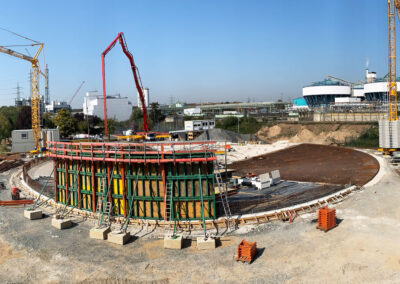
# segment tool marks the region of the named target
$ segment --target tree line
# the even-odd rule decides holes
[[[104,121],[96,116],[91,116],[87,117],[82,113],[71,114],[70,110],[62,109],[55,114],[51,113],[44,113],[41,118],[43,128],[54,128],[58,127],[62,137],[68,137],[77,133],[87,133],[89,125],[89,131],[91,135],[101,135],[104,131]],[[0,139],[10,138],[12,130],[28,129],[32,129],[31,110],[31,106],[25,106],[17,107],[13,106],[2,106],[0,109]],[[108,128],[109,132],[112,133],[126,129],[133,129],[137,131],[142,130],[143,115],[141,109],[134,107],[129,120],[120,122],[110,119],[107,120]],[[148,112],[148,124],[151,126],[165,119],[165,117],[162,113],[158,103],[156,102],[151,104],[151,106]]]

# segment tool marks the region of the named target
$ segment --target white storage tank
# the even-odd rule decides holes
[[[316,82],[310,85],[303,88],[303,96],[306,101],[308,106],[312,108],[317,107],[327,106],[335,101],[335,98],[340,97],[350,97],[352,93],[351,85],[346,85],[338,81],[336,81],[329,79],[320,82]]]

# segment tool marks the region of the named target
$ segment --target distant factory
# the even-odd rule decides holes
[[[106,99],[107,111],[107,117],[119,121],[124,121],[129,119],[132,112],[132,105],[127,97],[122,97],[118,94],[119,95],[109,96],[107,95]],[[84,98],[83,107],[83,114],[91,116],[96,116],[104,120],[103,95],[98,95],[97,91],[93,92],[87,92]]]
[[[332,104],[351,104],[365,102],[383,103],[386,99],[388,90],[387,80],[387,76],[381,78],[377,78],[376,73],[366,69],[365,81],[361,81],[354,83],[330,76],[329,76],[324,80],[319,82],[315,82],[303,88],[302,91],[303,96],[309,108],[326,107]],[[400,78],[397,78],[397,84],[399,89]]]

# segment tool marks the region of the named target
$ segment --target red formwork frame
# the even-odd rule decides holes
[[[201,142],[197,142],[157,143],[93,143],[81,142],[77,143],[69,142],[57,142],[49,141],[48,143],[49,157],[73,160],[81,160],[94,161],[113,162],[132,163],[130,162],[145,163],[157,163],[180,162],[196,162],[211,161],[216,159],[216,156],[210,157],[205,156],[198,158],[172,158],[166,159],[164,155],[188,153],[194,154],[199,153],[215,153],[216,147],[210,148],[209,147],[217,143],[213,141]],[[153,155],[157,154],[159,158],[153,159],[146,158],[142,159],[127,159],[121,158],[125,154],[134,154]],[[171,146],[169,145],[183,146],[187,146],[191,147],[196,146],[203,146],[203,148],[198,150],[185,149],[181,150],[165,150],[163,146]],[[161,150],[146,150],[145,147],[159,147]],[[144,147],[144,150],[132,150],[132,147]],[[94,154],[106,154],[106,157],[95,157]],[[120,158],[114,157],[109,157],[109,154],[116,154],[121,156]],[[90,154],[90,156],[82,156],[80,153]],[[62,154],[58,154],[57,152],[63,152]],[[119,147],[119,151],[115,149]],[[95,148],[96,146],[102,148]],[[130,150],[125,149],[129,147]]]

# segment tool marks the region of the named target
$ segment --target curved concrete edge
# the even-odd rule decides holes
[[[40,194],[40,193],[36,191],[32,188],[23,180],[22,175],[22,170],[19,170],[11,176],[9,182],[12,187],[17,187],[21,190],[26,194],[34,198],[34,199],[38,199],[38,197],[40,201],[45,202],[50,205],[54,207],[58,206],[57,205],[56,203],[53,199],[49,199],[47,196],[41,195]]]
[[[232,216],[229,220],[225,217],[221,217],[215,220],[206,220],[206,225],[213,227],[227,225],[228,221],[237,225],[244,224],[256,224],[265,223],[276,220],[288,220],[293,212],[298,215],[313,212],[322,207],[340,202],[354,192],[360,189],[360,187],[354,186],[350,186],[332,194],[303,203],[275,210],[267,211],[251,214],[238,215]],[[22,178],[22,170],[20,170],[10,178],[10,184],[14,184],[15,179],[19,184],[21,189],[30,195],[39,198],[39,193],[30,187]],[[131,219],[129,222],[130,225],[141,225],[170,226],[175,222],[173,222],[158,220]],[[377,183],[384,176],[387,165],[382,157],[376,157],[380,165],[378,173],[366,186],[371,186]],[[97,215],[91,212],[85,211],[75,208],[71,208],[71,214],[83,216],[95,219]],[[180,226],[185,226],[189,228],[197,227],[201,228],[203,226],[202,221],[179,221]],[[57,203],[52,199],[49,200],[47,196],[40,196],[40,200],[44,201],[48,200],[47,204],[55,208],[62,208],[65,206]],[[126,221],[124,217],[115,217],[113,221],[117,224],[121,224]]]
[[[232,218],[241,218],[256,217],[260,216],[269,215],[281,214],[282,212],[286,212],[295,211],[302,208],[310,206],[313,206],[319,203],[321,204],[324,203],[330,203],[329,200],[335,198],[335,197],[340,198],[344,197],[343,196],[343,195],[347,195],[352,192],[356,190],[358,188],[355,186],[351,186],[349,187],[341,190],[330,195],[325,196],[322,198],[317,199],[296,205],[279,209],[277,210],[266,211],[258,213],[252,214],[248,214],[232,216]],[[221,218],[225,219],[224,217]]]
[[[370,181],[363,185],[364,188],[369,188],[375,185],[379,182],[380,182],[389,169],[389,167],[383,156],[374,153],[370,153],[370,150],[363,149],[353,148],[355,150],[369,155],[373,157],[377,160],[379,164],[379,168],[378,172]]]

